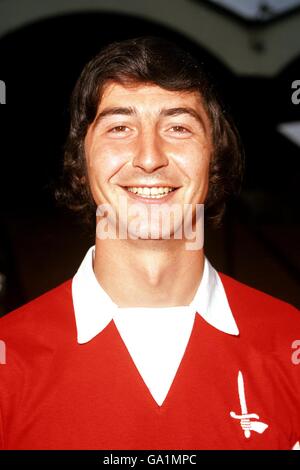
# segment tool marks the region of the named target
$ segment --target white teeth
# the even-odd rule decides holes
[[[127,190],[143,197],[158,198],[165,196],[167,194],[175,189],[176,188],[166,187],[150,187],[152,188],[146,187],[128,187]]]

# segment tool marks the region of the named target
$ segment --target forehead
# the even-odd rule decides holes
[[[159,110],[164,107],[179,107],[188,106],[194,108],[196,110],[204,112],[204,109],[201,96],[198,92],[174,91],[170,91],[153,84],[134,84],[126,86],[116,82],[109,82],[104,87],[101,99],[97,110],[101,111],[108,106],[128,106],[140,108],[142,110],[146,109]]]

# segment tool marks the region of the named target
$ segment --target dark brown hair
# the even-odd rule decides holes
[[[214,149],[211,157],[208,194],[205,203],[205,217],[215,225],[219,224],[224,213],[226,200],[231,196],[239,192],[243,170],[243,153],[239,135],[231,118],[226,112],[209,74],[204,70],[204,66],[198,62],[188,53],[169,41],[153,37],[142,37],[109,44],[85,66],[77,82],[72,95],[70,108],[71,120],[70,129],[65,148],[64,161],[64,169],[61,187],[56,193],[56,197],[70,208],[81,212],[85,220],[95,220],[96,205],[89,189],[84,150],[84,140],[90,124],[94,121],[105,84],[110,80],[125,84],[137,83],[154,84],[170,91],[198,91],[211,122],[213,145]]]

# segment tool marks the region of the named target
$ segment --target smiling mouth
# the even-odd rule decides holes
[[[140,198],[151,199],[160,199],[164,198],[171,193],[177,190],[179,188],[167,186],[140,187],[136,187],[132,186],[134,187],[123,187],[123,189],[127,190],[131,195],[136,196]]]

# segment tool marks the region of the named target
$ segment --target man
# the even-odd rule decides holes
[[[168,42],[153,38],[140,38],[109,45],[85,67],[74,90],[71,112],[71,126],[65,154],[65,187],[61,193],[70,206],[97,220],[95,246],[89,250],[74,278],[3,318],[0,323],[1,338],[6,344],[6,364],[0,368],[0,442],[3,449],[292,449],[300,438],[300,368],[292,359],[294,341],[300,338],[300,319],[298,311],[291,306],[216,272],[204,255],[201,239],[203,224],[201,205],[205,204],[205,220],[218,222],[223,214],[226,197],[238,188],[243,166],[238,135],[203,68],[190,55]]]

